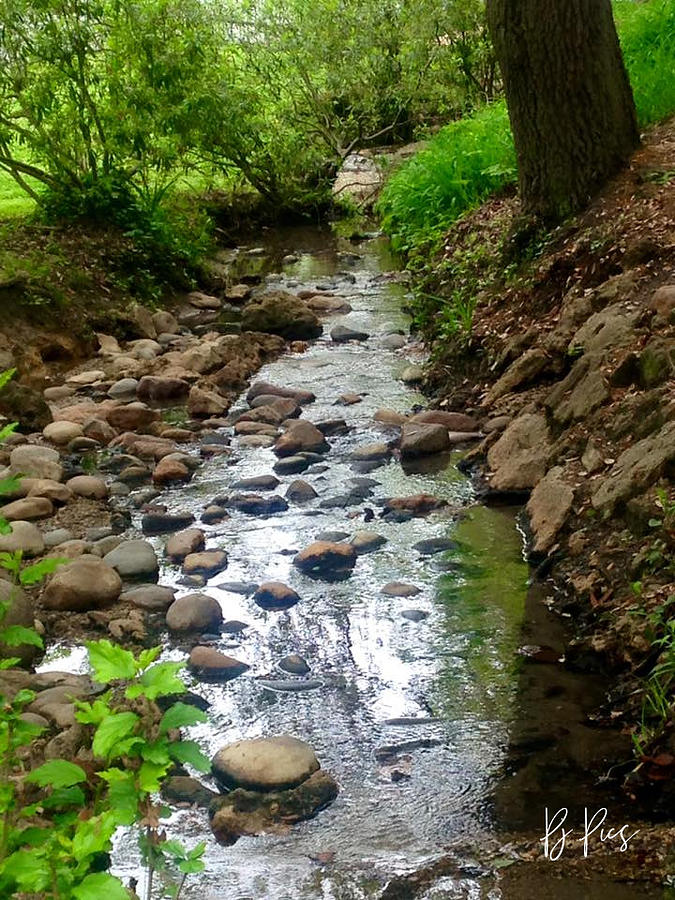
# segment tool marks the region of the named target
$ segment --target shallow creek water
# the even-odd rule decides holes
[[[204,811],[177,811],[168,829],[189,844],[207,840],[206,871],[189,879],[182,897],[216,900],[377,897],[390,876],[415,869],[439,856],[449,841],[491,833],[491,793],[504,760],[518,679],[517,653],[526,602],[528,572],[513,511],[475,506],[470,484],[456,467],[460,452],[405,469],[395,459],[368,475],[378,482],[372,497],[349,509],[320,509],[320,500],[347,491],[356,475],[348,456],[355,446],[394,437],[394,432],[372,422],[379,406],[406,412],[424,399],[398,379],[411,352],[384,350],[380,341],[390,331],[410,329],[403,310],[406,287],[384,275],[395,267],[382,240],[341,247],[328,232],[300,229],[269,237],[264,256],[232,255],[239,274],[260,266],[270,285],[294,291],[319,285],[349,299],[351,314],[325,319],[325,335],[301,354],[288,354],[264,368],[256,377],[282,385],[313,390],[318,400],[302,411],[311,422],[344,417],[351,429],[348,435],[329,438],[331,449],[324,462],[300,476],[283,476],[279,494],[296,477],[307,479],[319,493],[319,500],[264,519],[239,514],[207,530],[207,547],[227,549],[230,565],[204,588],[221,602],[225,618],[249,623],[240,640],[224,634],[214,645],[251,666],[249,672],[226,684],[188,683],[211,703],[209,723],[190,732],[208,754],[239,738],[289,733],[308,741],[340,785],[340,796],[328,809],[284,834],[241,839],[231,848],[220,848],[211,837]],[[292,555],[325,531],[353,532],[360,529],[376,530],[388,540],[379,551],[359,557],[352,577],[336,585],[310,580],[292,567]],[[232,455],[207,460],[188,487],[167,491],[161,499],[171,511],[190,509],[198,516],[211,497],[225,493],[238,478],[270,473],[275,459],[271,450],[239,448],[234,437]],[[249,598],[218,587],[225,582],[285,581],[299,592],[302,601],[287,612],[263,612]],[[379,519],[378,500],[423,491],[445,498],[450,509],[399,525]],[[276,665],[289,653],[301,654],[310,665],[310,690],[278,691],[259,681],[289,679]],[[468,876],[445,880],[433,897],[481,897],[479,882]],[[330,341],[329,330],[340,322],[370,333],[368,342],[339,345]],[[81,650],[56,648],[43,667],[85,669]],[[448,536],[457,544],[452,551],[424,558],[412,547],[417,541]],[[134,847],[124,839],[115,860],[117,874],[139,877]],[[422,593],[406,600],[381,595],[381,586],[393,580],[418,584]],[[405,777],[393,781],[381,749],[387,746]],[[347,392],[365,395],[358,405],[335,406],[338,396]],[[184,651],[162,634],[166,658],[184,658]],[[166,565],[160,583],[176,583],[181,571]],[[415,623],[401,614],[414,608],[425,616]],[[377,518],[364,525],[363,506],[372,507]],[[298,261],[280,262],[292,250]]]

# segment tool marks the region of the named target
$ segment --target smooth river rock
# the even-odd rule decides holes
[[[98,609],[117,600],[122,592],[122,580],[116,570],[98,557],[83,555],[56,570],[48,581],[42,596],[43,603],[48,609],[79,611]]]
[[[277,737],[240,740],[219,750],[212,760],[212,771],[217,780],[228,789],[240,787],[251,790],[267,792],[287,789],[299,785],[321,767],[314,751],[309,744],[287,734]]]
[[[218,602],[213,598],[207,595],[199,593],[192,593],[178,598],[170,606],[166,615],[166,622],[169,629],[175,632],[198,632],[217,631],[223,620],[222,611]]]
[[[350,576],[356,562],[357,556],[355,548],[349,544],[319,541],[310,545],[295,556],[293,563],[302,572],[313,577],[329,580],[341,580]]]

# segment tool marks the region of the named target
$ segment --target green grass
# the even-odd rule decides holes
[[[675,112],[675,0],[652,0],[637,4],[632,0],[614,0],[615,15],[625,60],[633,89],[640,125],[644,127],[663,120]]]
[[[378,205],[384,230],[391,236],[395,248],[404,253],[436,242],[455,220],[465,212],[479,205],[491,194],[516,180],[515,154],[505,104],[498,103],[480,110],[472,116],[452,123],[440,131],[427,147],[399,169],[388,182]],[[640,125],[644,127],[662,120],[675,112],[675,0],[648,0],[639,4],[632,0],[614,0],[615,14],[625,60],[633,88]]]
[[[34,202],[19,186],[8,174],[0,169],[0,220],[6,220],[28,215],[34,210],[35,206]]]

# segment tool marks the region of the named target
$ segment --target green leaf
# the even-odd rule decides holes
[[[38,856],[34,850],[19,850],[9,856],[0,866],[0,874],[11,879],[21,891],[37,893],[47,888],[51,880],[51,874],[46,860]]]
[[[90,724],[99,725],[111,712],[106,700],[109,696],[109,692],[105,692],[104,699],[96,699],[93,704],[85,701],[74,701],[78,711],[75,715],[77,721],[83,724]]]
[[[129,894],[119,879],[107,873],[95,873],[87,876],[78,887],[73,888],[71,892],[74,900],[109,900],[129,900]]]
[[[200,859],[188,859],[178,864],[178,868],[181,873],[188,874],[195,874],[204,871],[205,867],[205,863]]]
[[[177,702],[167,709],[160,722],[159,731],[160,735],[165,734],[170,730],[182,727],[187,727],[208,721],[208,718],[204,712],[193,706],[181,702]]]
[[[148,793],[153,793],[159,791],[162,780],[171,764],[171,760],[167,760],[167,762],[162,764],[153,763],[146,761],[141,765],[138,775],[138,781],[140,789]]]
[[[65,760],[50,760],[31,772],[26,777],[26,781],[36,784],[41,787],[50,786],[56,788],[69,787],[86,781],[87,775],[80,766]]]
[[[12,625],[0,630],[0,640],[8,646],[13,647],[24,645],[30,645],[42,649],[44,645],[42,639],[34,629],[28,628],[18,625]]]
[[[16,373],[16,368],[11,368],[0,372],[0,391],[9,383]]]
[[[138,814],[138,807],[139,799],[134,772],[129,772],[116,768],[112,768],[98,773],[99,776],[109,784],[108,797],[111,805],[115,812],[120,825],[130,825],[134,823]]]
[[[62,558],[49,558],[27,567],[22,570],[19,577],[20,582],[24,586],[30,586],[40,582],[48,575],[52,574],[55,571],[62,565],[66,564],[69,560]]]
[[[154,701],[157,697],[185,692],[185,686],[182,680],[177,677],[177,672],[184,668],[184,663],[165,662],[152,666],[143,673],[138,682],[127,688],[126,695],[127,699],[134,699],[140,696],[144,696]]]
[[[78,822],[72,842],[72,855],[80,862],[84,859],[102,851],[107,851],[110,847],[110,842],[117,826],[116,815],[108,813],[83,821]]]
[[[111,713],[98,725],[92,744],[92,750],[95,756],[106,760],[111,756],[121,757],[136,743],[142,741],[141,737],[136,737],[133,733],[139,721],[139,717],[135,713],[129,712]]]
[[[6,425],[0,430],[0,443],[4,442],[11,434],[13,434],[18,426],[18,422],[14,422]]]
[[[649,527],[653,528],[657,528],[661,526],[662,524],[662,520],[654,518],[650,518],[648,522]]]
[[[0,495],[4,496],[9,494],[13,494],[17,492],[21,483],[21,478],[16,476],[10,476],[0,480]],[[1,519],[0,523],[9,528],[9,531],[11,531],[10,523],[5,519]],[[0,430],[0,435],[3,433]]]
[[[206,772],[210,771],[211,767],[210,761],[202,752],[196,742],[192,741],[177,741],[169,744],[169,753],[174,760],[181,763],[187,763],[200,772]]]
[[[161,844],[159,849],[166,855],[168,855],[177,860],[185,860],[187,857],[187,852],[181,843],[175,839],[173,840],[167,840],[162,843]]]
[[[156,647],[143,650],[139,655],[137,659],[137,665],[139,671],[145,670],[149,666],[159,657],[162,651],[162,646],[156,646]]]
[[[164,738],[154,742],[147,742],[141,747],[140,752],[142,759],[148,762],[161,765],[169,761],[170,757],[168,751],[168,741]]]
[[[107,640],[102,640],[95,642],[85,642],[88,650],[90,663],[94,671],[93,678],[100,683],[108,683],[112,681],[129,679],[135,677],[137,670],[137,665],[132,653],[118,646]]]
[[[41,805],[46,809],[62,809],[75,806],[81,809],[86,805],[86,798],[84,793],[80,787],[74,785],[72,786],[55,789],[52,794],[43,800]]]

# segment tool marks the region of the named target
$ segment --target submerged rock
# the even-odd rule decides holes
[[[250,668],[247,664],[222,653],[213,647],[203,646],[196,646],[191,651],[188,664],[190,669],[201,678],[206,680],[225,681],[233,679],[242,674]]]
[[[212,830],[218,842],[224,845],[232,845],[241,835],[255,835],[277,831],[284,834],[288,826],[311,818],[328,805],[337,797],[339,790],[337,783],[332,776],[320,770],[292,789],[264,794],[239,788],[212,802],[210,809]]]
[[[326,580],[340,580],[349,577],[354,567],[357,557],[356,549],[349,544],[319,541],[312,544],[300,552],[294,559],[294,565],[304,573],[314,577]]]
[[[298,603],[301,599],[297,592],[281,582],[265,582],[258,587],[253,596],[254,602],[263,609],[271,611],[280,611],[288,609]]]

